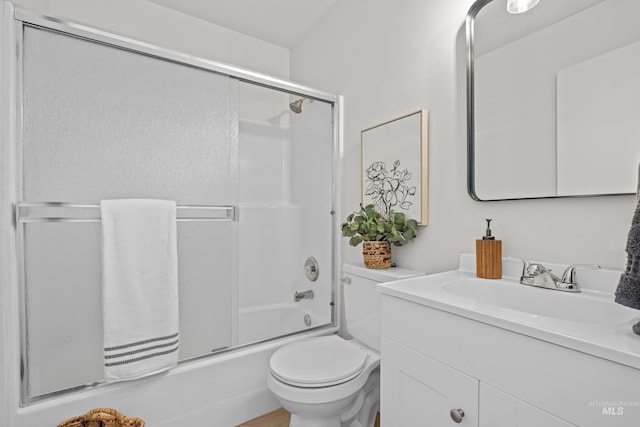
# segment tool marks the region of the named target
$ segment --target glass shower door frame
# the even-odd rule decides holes
[[[35,26],[141,54],[201,69],[305,98],[320,100],[331,104],[333,115],[332,205],[331,210],[333,225],[331,239],[332,252],[331,281],[331,330],[337,330],[340,321],[339,317],[337,285],[340,275],[340,251],[338,227],[339,223],[340,173],[342,154],[342,97],[259,73],[205,59],[199,58],[63,20],[39,14],[5,3],[3,9],[2,43],[4,52],[17,52],[17,55],[5,55],[2,64],[2,77],[0,81],[3,96],[0,101],[2,138],[2,168],[5,178],[0,193],[4,205],[9,205],[13,208],[0,213],[0,225],[11,224],[0,233],[2,243],[0,267],[3,271],[0,284],[2,298],[0,309],[7,314],[7,330],[22,331],[6,338],[9,345],[5,355],[11,363],[11,343],[19,340],[19,359],[15,361],[20,364],[21,398],[20,404],[24,406],[64,393],[98,385],[94,383],[39,396],[32,396],[28,389],[28,373],[27,322],[25,286],[24,232],[23,207],[21,197],[23,186],[21,148],[22,140],[22,101],[23,97],[22,72],[23,33],[25,26]],[[236,210],[232,208],[232,220],[236,219]],[[238,137],[236,124],[235,134],[236,142]]]

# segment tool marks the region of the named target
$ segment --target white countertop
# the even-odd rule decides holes
[[[527,286],[519,283],[522,262],[507,260],[503,263],[503,278],[499,280],[479,279],[475,273],[475,256],[461,254],[460,269],[377,285],[383,295],[392,296],[559,345],[635,368],[640,370],[640,337],[632,332],[632,325],[640,321],[640,311],[616,304],[613,295],[621,272],[612,270],[579,271],[578,278],[583,292],[570,293]],[[489,303],[478,291],[482,289],[489,290],[495,295],[515,295],[521,300],[508,307]],[[469,295],[450,291],[460,284],[476,288],[469,289]],[[565,266],[542,262],[559,276]],[[517,306],[527,306],[522,310]]]

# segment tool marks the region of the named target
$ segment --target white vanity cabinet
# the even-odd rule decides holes
[[[384,362],[383,377],[383,425],[414,427],[414,426],[443,426],[459,424],[466,426],[491,427],[569,427],[573,425],[530,405],[480,381],[392,340],[383,338]],[[480,417],[478,407],[482,408]]]
[[[382,425],[399,427],[436,426],[454,425],[450,413],[451,409],[464,411],[464,425],[478,426],[478,380],[449,367],[429,357],[383,336],[381,349],[384,359],[381,371],[382,390],[381,395],[382,405],[381,409]]]
[[[479,381],[479,403],[482,410],[481,418],[479,426],[484,427],[568,427],[575,425],[567,422],[520,400],[489,385]]]
[[[451,414],[451,410],[464,412],[459,425],[479,427],[623,427],[640,426],[640,370],[630,367],[483,322],[420,303],[388,294],[382,291],[381,425],[385,427],[442,427],[458,425]]]

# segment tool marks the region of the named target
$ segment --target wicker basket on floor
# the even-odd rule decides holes
[[[372,269],[383,269],[391,267],[391,247],[389,242],[385,241],[367,241],[363,243],[363,255],[365,267]]]
[[[135,417],[127,417],[113,409],[107,408],[94,408],[83,415],[74,417],[64,421],[56,427],[144,427],[145,423],[142,419]]]

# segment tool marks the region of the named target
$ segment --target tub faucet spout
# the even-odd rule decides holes
[[[304,299],[313,299],[314,295],[313,290],[305,290],[307,291],[298,292],[296,291],[294,295],[294,301],[297,302]]]

